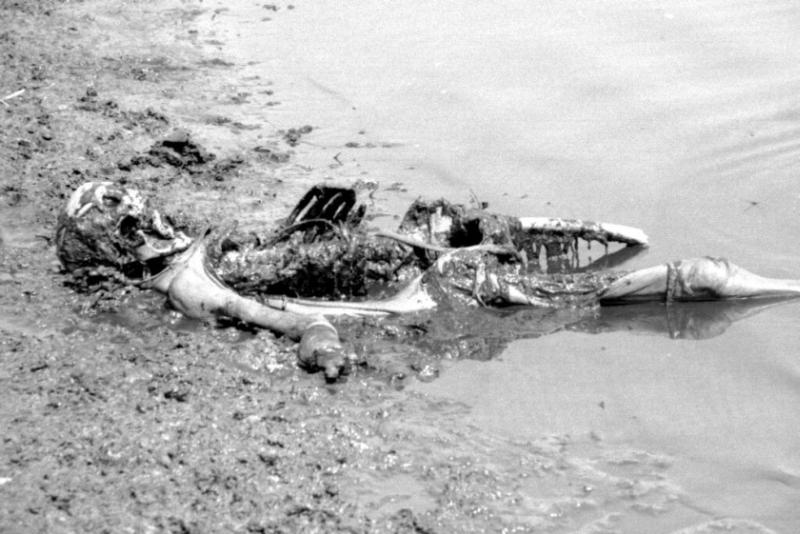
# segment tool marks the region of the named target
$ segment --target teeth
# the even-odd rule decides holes
[[[154,228],[161,236],[165,238],[170,239],[174,238],[174,231],[171,226],[164,223],[159,212],[155,209],[152,214],[152,223]]]
[[[141,261],[146,261],[154,258],[167,256],[187,249],[191,245],[192,240],[183,234],[179,232],[177,236],[160,246],[156,244],[154,240],[147,235],[142,230],[138,230],[137,234],[143,239],[145,244],[138,247],[135,252],[136,257]]]
[[[611,241],[625,243],[631,245],[647,246],[649,242],[648,236],[640,229],[624,225],[608,223],[599,223],[587,221],[546,217],[520,217],[518,220],[523,230],[534,232],[549,232],[569,234],[588,240],[597,240],[603,242]]]
[[[75,218],[80,218],[84,216],[91,208],[95,207],[95,204],[93,202],[89,202],[80,207],[74,215]]]

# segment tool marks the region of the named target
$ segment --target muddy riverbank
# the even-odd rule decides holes
[[[683,504],[681,488],[669,476],[673,459],[662,453],[605,444],[601,435],[544,434],[527,439],[506,438],[467,422],[465,406],[405,390],[377,365],[333,386],[297,368],[294,344],[269,334],[186,322],[164,306],[163,298],[132,289],[85,296],[68,287],[56,259],[52,238],[58,211],[73,188],[87,180],[110,180],[133,185],[169,208],[177,223],[191,232],[234,216],[244,231],[262,228],[287,212],[305,189],[342,164],[334,149],[324,153],[301,141],[318,127],[311,115],[289,128],[255,121],[249,110],[285,106],[295,95],[281,93],[268,78],[258,78],[224,55],[224,44],[214,32],[214,17],[226,9],[177,0],[150,1],[0,1],[0,118],[0,516],[1,532],[386,532],[670,532],[689,526],[689,532],[767,532],[758,522],[719,517]],[[264,4],[261,9],[276,24],[300,6]],[[403,185],[386,182],[377,198],[387,198]]]
[[[358,531],[417,527],[416,515],[396,509],[371,517],[351,501],[353,466],[376,475],[389,469],[381,426],[396,407],[397,395],[380,381],[341,392],[327,390],[321,380],[296,369],[293,346],[264,332],[255,334],[185,323],[166,310],[160,298],[144,294],[114,295],[110,301],[76,293],[64,285],[52,244],[55,219],[70,190],[85,180],[112,180],[133,184],[162,201],[183,210],[187,227],[199,227],[227,212],[242,214],[241,220],[273,221],[309,183],[294,166],[290,136],[277,132],[264,135],[259,127],[216,112],[245,98],[225,79],[230,68],[190,23],[202,7],[178,2],[144,3],[4,2],[0,10],[3,65],[1,84],[3,126],[0,224],[3,238],[0,263],[0,407],[0,494],[0,529],[4,532],[65,532]],[[157,151],[164,138],[188,140],[189,136],[205,149]]]

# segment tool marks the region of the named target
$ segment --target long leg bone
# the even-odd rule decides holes
[[[148,282],[148,285],[166,294],[174,307],[183,314],[193,318],[206,318],[220,315],[236,319],[287,335],[291,338],[300,340],[299,357],[301,364],[308,368],[323,369],[327,379],[335,379],[347,368],[348,361],[336,330],[319,312],[313,315],[278,310],[242,296],[227,287],[210,272],[206,265],[206,238],[200,238],[191,247],[173,260],[170,266]]]
[[[669,264],[661,265],[632,272],[615,281],[599,295],[601,302],[612,302],[622,300],[675,300],[679,301],[728,299],[739,298],[767,298],[800,296],[800,280],[778,279],[761,277],[723,259],[706,257],[683,260]]]

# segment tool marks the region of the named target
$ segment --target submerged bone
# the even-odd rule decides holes
[[[768,298],[800,296],[800,280],[766,278],[750,272],[724,259],[705,257],[682,260],[672,263],[639,270],[628,274],[613,283],[599,295],[601,301],[610,302],[621,300],[673,300],[677,301],[710,300],[745,298]]]

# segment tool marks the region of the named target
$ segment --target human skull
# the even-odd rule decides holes
[[[137,190],[109,182],[90,182],[82,185],[72,194],[58,221],[56,236],[58,256],[64,268],[71,272],[84,268],[104,266],[113,267],[128,277],[141,277],[149,272],[148,266],[189,247],[192,240],[183,233],[174,230],[161,216],[157,210],[151,208]]]

